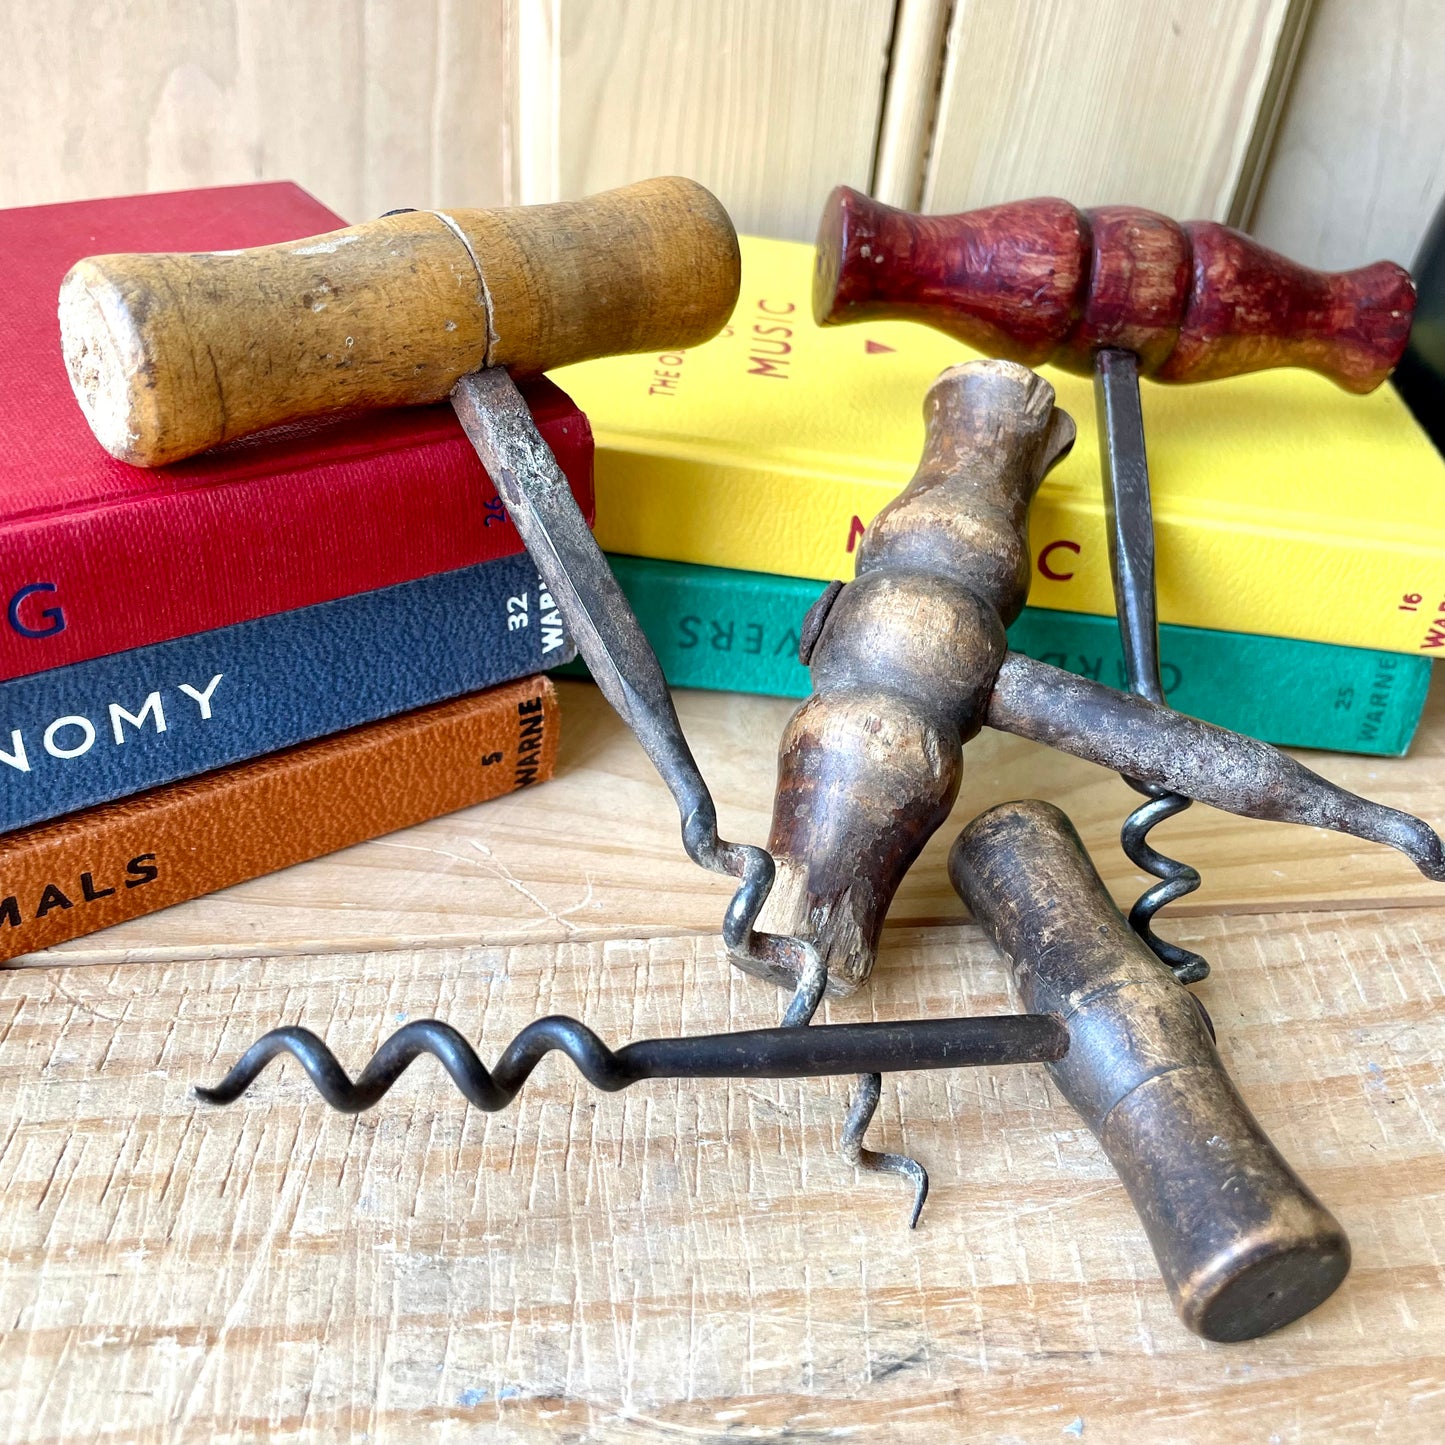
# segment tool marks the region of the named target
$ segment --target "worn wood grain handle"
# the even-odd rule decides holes
[[[1197,1003],[1130,928],[1109,896],[1067,817],[1048,802],[1028,800],[994,807],[967,826],[948,859],[951,879],[963,900],[1011,963],[1024,1009],[1060,1014],[1068,1026],[1071,1047],[1063,1060],[1049,1066],[1055,1081],[1101,1143],[1140,1215],[1176,1308],[1190,1329],[1218,1342],[1251,1339],[1296,1320],[1330,1295],[1349,1271],[1350,1249],[1340,1224],[1301,1181],[1261,1129],[1229,1079]]]
[[[1215,222],[1178,222],[1138,207],[1112,206],[1082,211],[1059,199],[1033,199],[944,217],[919,215],[883,205],[844,185],[825,204],[817,241],[814,307],[820,325],[876,318],[910,319],[933,325],[987,355],[1087,373],[1099,348],[1122,348],[1138,353],[1143,374],[1165,382],[1206,381],[1273,367],[1303,367],[1322,373],[1350,392],[1366,393],[1385,381],[1406,347],[1415,305],[1415,288],[1406,270],[1388,261],[1334,275],[1310,270]]]
[[[1027,512],[1043,476],[1068,452],[1076,436],[1073,420],[1055,407],[1053,386],[1017,363],[977,359],[942,372],[924,398],[925,443],[914,478],[869,524],[857,553],[855,580],[821,598],[805,627],[813,692],[788,719],[781,742],[769,848],[777,866],[775,885],[757,925],[765,931],[811,937],[827,965],[831,992],[852,993],[869,977],[885,915],[904,874],[949,812],[960,786],[964,743],[979,732],[1007,645],[1005,629],[1025,605],[1029,571]]]
[[[578,201],[512,209],[402,212],[314,238],[238,252],[95,256],[81,261],[64,277],[59,298],[62,344],[73,388],[93,432],[112,455],[137,465],[157,466],[273,425],[347,409],[426,403],[444,399],[460,375],[496,364],[525,375],[612,353],[681,349],[705,341],[725,324],[738,297],[739,255],[733,226],[717,199],[694,181],[672,177],[650,180]]]

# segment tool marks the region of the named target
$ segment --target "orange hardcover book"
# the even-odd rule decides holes
[[[361,727],[0,838],[0,960],[41,949],[509,792],[551,777],[555,766],[560,721],[555,691],[547,677],[537,676]]]

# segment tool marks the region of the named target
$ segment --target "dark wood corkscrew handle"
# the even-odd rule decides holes
[[[1408,343],[1416,293],[1408,272],[1389,261],[1334,275],[1305,268],[1216,222],[1180,222],[1134,206],[1106,206],[1083,211],[1059,199],[1033,199],[947,216],[924,216],[883,205],[844,185],[825,204],[818,237],[813,309],[820,325],[876,318],[910,319],[930,324],[990,356],[1088,373],[1094,352],[1107,346],[1137,353],[1142,374],[1164,382],[1206,381],[1273,367],[1303,367],[1319,372],[1353,393],[1366,393],[1384,382]]]
[[[886,909],[907,869],[950,811],[960,783],[963,744],[980,730],[1007,644],[1005,630],[1025,605],[1029,573],[1027,508],[1044,475],[1067,453],[1075,438],[1074,421],[1056,408],[1050,383],[1013,362],[973,360],[942,372],[924,398],[925,444],[915,477],[872,521],[857,552],[856,580],[829,594],[826,613],[812,616],[809,663],[814,692],[789,718],[780,745],[778,782],[768,848],[777,866],[776,881],[757,926],[767,933],[810,937],[826,965],[830,992],[851,993],[869,977]]]
[[[1265,1135],[1226,1074],[1197,1001],[1135,935],[1112,901],[1065,814],[1049,803],[1027,800],[998,806],[968,824],[951,851],[948,871],[959,894],[1010,962],[1024,1008],[1063,1016],[1071,1039],[1068,1054],[1049,1068],[1054,1080],[1103,1146],[1141,1217],[1176,1309],[1188,1327],[1212,1341],[1245,1341],[1280,1328],[1321,1304],[1342,1282],[1350,1265],[1349,1243],[1339,1223],[1303,1183]]]

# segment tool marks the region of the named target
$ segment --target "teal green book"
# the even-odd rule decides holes
[[[1168,703],[1179,711],[1282,746],[1394,756],[1406,753],[1423,708],[1432,665],[1428,657],[1164,624],[1160,630],[1161,670]],[[797,659],[800,622],[823,588],[817,581],[611,554],[609,560],[672,686],[802,698],[811,691],[807,670]],[[1028,607],[1008,632],[1012,649],[1115,687],[1126,687],[1123,658],[1114,618]],[[577,662],[559,671],[587,675]]]

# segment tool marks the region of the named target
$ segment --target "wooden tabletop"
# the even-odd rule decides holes
[[[729,887],[686,862],[670,801],[635,744],[587,684],[563,683],[563,755],[555,782],[22,960],[0,978],[0,1437],[9,1440],[465,1439],[599,1441],[1439,1441],[1445,1427],[1445,894],[1394,853],[1316,830],[1244,822],[1196,808],[1155,835],[1207,879],[1160,931],[1208,954],[1215,972],[1201,987],[1228,1067],[1263,1125],[1350,1232],[1355,1264],[1343,1288],[1312,1316],[1261,1342],[1223,1347],[1196,1340],[1175,1319],[1137,1217],[1095,1143],[1038,1067],[889,1077],[871,1143],[915,1153],[931,1170],[933,1190],[917,1232],[906,1229],[907,1189],[896,1179],[855,1173],[836,1157],[849,1082],[644,1083],[616,1096],[592,1091],[559,1056],[545,1061],[514,1106],[492,1116],[467,1107],[435,1064],[425,1060],[370,1114],[333,1114],[289,1062],[228,1110],[198,1106],[190,1086],[215,1079],[258,1033],[286,1021],[320,1032],[354,1071],[401,1020],[445,1016],[491,1058],[538,1013],[576,1014],[609,1041],[773,1024],[781,997],[728,966],[716,932]],[[1119,900],[1143,886],[1116,843],[1133,794],[1106,772],[987,732],[970,746],[956,816],[914,868],[893,911],[871,988],[824,1010],[829,1021],[1014,1010],[1004,966],[948,888],[942,857],[959,824],[1006,797],[1046,796],[1070,812]],[[678,707],[730,837],[764,840],[784,701],[681,693]],[[1308,756],[1330,778],[1445,827],[1445,699],[1439,688],[1409,760]]]

